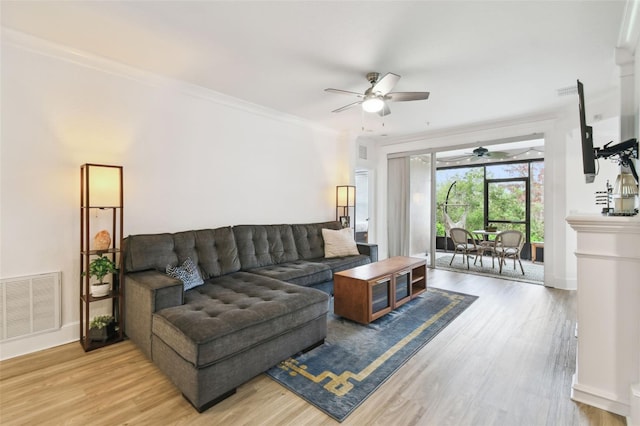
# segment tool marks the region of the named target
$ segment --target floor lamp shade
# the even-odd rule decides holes
[[[82,175],[82,184],[83,188],[82,195],[82,205],[88,207],[122,207],[123,202],[122,198],[122,167],[118,166],[91,164],[86,164],[81,167]]]
[[[337,207],[351,207],[355,206],[355,186],[343,185],[345,186],[337,186]]]

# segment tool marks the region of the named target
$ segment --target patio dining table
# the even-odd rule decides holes
[[[476,235],[480,241],[480,245],[482,249],[482,257],[485,253],[485,252],[489,253],[490,251],[492,258],[492,267],[494,267],[494,262],[493,262],[495,254],[493,246],[494,244],[493,240],[489,240],[489,237],[492,236],[494,237],[502,231],[487,231],[482,229],[480,230],[473,230],[472,233]]]
[[[495,231],[477,230],[473,230],[472,233],[475,234],[480,237],[482,237],[478,239],[484,239],[482,240],[488,241],[488,237],[497,235],[502,231]]]

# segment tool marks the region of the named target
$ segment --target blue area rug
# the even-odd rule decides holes
[[[266,374],[284,386],[288,388],[335,419],[341,422],[370,395],[409,359],[477,299],[477,297],[433,288],[429,288],[424,294],[368,325],[359,324],[329,313],[328,332],[325,344],[306,353],[289,359],[270,369]]]

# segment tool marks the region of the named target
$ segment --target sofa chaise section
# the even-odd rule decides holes
[[[209,280],[203,285],[186,292],[184,304],[160,310],[153,315],[152,334],[152,348],[153,360],[166,375],[179,387],[186,398],[200,411],[205,409],[235,392],[235,388],[281,361],[294,354],[322,343],[327,331],[327,295],[319,291],[244,272],[238,272]]]

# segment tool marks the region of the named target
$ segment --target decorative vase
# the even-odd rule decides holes
[[[110,283],[106,282],[108,283],[97,283],[91,284],[91,288],[90,292],[92,297],[103,297],[109,295],[110,289]]]
[[[111,238],[109,232],[105,230],[101,230],[95,235],[94,240],[94,250],[101,251],[108,250],[111,244]]]

